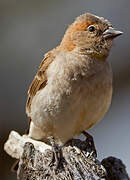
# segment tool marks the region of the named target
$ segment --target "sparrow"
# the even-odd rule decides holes
[[[67,29],[61,42],[57,47],[46,53],[32,82],[29,88],[26,106],[26,112],[31,121],[30,122],[29,132],[28,136],[36,140],[48,142],[52,136],[56,144],[63,145],[69,140],[94,126],[102,119],[108,110],[111,103],[112,95],[112,73],[111,66],[107,60],[112,44],[114,38],[122,34],[122,32],[114,29],[109,21],[101,17],[88,13],[86,13],[76,18],[74,22]]]

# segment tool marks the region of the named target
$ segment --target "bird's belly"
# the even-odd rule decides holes
[[[84,130],[90,129],[92,127],[100,120],[101,120],[107,111],[109,107],[111,102],[112,92],[112,86],[109,84],[104,84],[106,85],[101,85],[95,86],[94,90],[90,90],[91,92],[86,91],[82,92],[82,97],[80,102],[79,100],[79,106],[77,107],[80,107],[80,111],[78,113],[78,118],[75,124],[75,130],[77,131],[76,133],[78,134]]]
[[[102,119],[104,115],[107,111],[111,102],[112,92],[112,76],[103,76],[102,74],[97,77],[92,77],[89,81],[85,79],[80,81],[75,84],[70,95],[63,94],[62,96],[57,95],[57,90],[49,91],[50,88],[46,88],[42,91],[37,94],[32,103],[32,112],[31,117],[34,124],[42,129],[43,137],[53,136],[60,142],[64,143],[73,137],[80,134],[84,130],[88,129],[95,125],[98,121]]]
[[[92,89],[86,88],[81,89],[74,94],[71,100],[72,103],[71,104],[68,108],[68,110],[63,112],[56,121],[56,123],[55,121],[56,127],[60,127],[54,132],[60,137],[61,140],[63,137],[63,140],[68,140],[73,137],[80,134],[83,130],[85,130],[89,129],[93,126],[100,120],[101,120],[107,111],[109,107],[111,102],[112,92],[112,88],[111,83],[106,84],[106,82],[104,86],[103,84],[97,85],[98,84],[93,85],[93,89],[91,86]]]

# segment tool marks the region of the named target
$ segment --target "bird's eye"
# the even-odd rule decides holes
[[[88,27],[88,28],[90,32],[94,32],[95,31],[95,27],[92,25]]]

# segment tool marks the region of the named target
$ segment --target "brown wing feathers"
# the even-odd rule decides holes
[[[26,106],[26,111],[29,116],[31,104],[33,98],[37,92],[38,91],[41,89],[43,89],[46,85],[47,80],[46,73],[45,74],[47,67],[48,69],[49,64],[53,61],[55,57],[52,55],[51,51],[49,52],[45,55],[45,57],[41,63],[39,67],[39,69],[30,86],[28,92],[28,96]]]

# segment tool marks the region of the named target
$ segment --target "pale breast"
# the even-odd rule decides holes
[[[82,69],[88,67],[88,63],[84,57],[80,63],[78,58],[73,60],[72,58],[67,57],[64,61],[60,57],[58,62],[53,62],[48,71],[48,81],[46,87],[38,92],[33,99],[31,107],[31,116],[32,120],[36,126],[41,128],[45,137],[50,136],[50,134],[60,141],[64,143],[76,135],[78,135],[84,130],[88,129],[97,123],[104,115],[108,109],[111,101],[112,91],[112,75],[110,66],[106,63],[103,67],[101,71],[92,75],[86,73],[90,72],[85,70],[82,74]],[[81,76],[78,75],[81,74]]]
[[[92,127],[100,120],[101,120],[107,111],[111,103],[112,93],[112,76],[111,67],[107,64],[103,71],[93,76],[87,81],[85,86],[80,90],[81,98],[79,102],[80,111],[79,114],[79,118],[76,123],[75,129],[78,129],[79,126],[80,132],[86,130]],[[77,132],[78,133],[79,129]]]
[[[103,71],[95,75],[88,79],[81,79],[77,85],[77,87],[75,87],[75,89],[71,98],[71,102],[68,106],[68,110],[62,112],[62,113],[59,120],[61,122],[59,123],[57,118],[56,123],[58,128],[58,123],[59,125],[59,130],[56,130],[61,140],[62,138],[66,141],[75,136],[80,134],[83,130],[86,130],[94,126],[97,122],[103,118],[109,107],[111,103],[112,93],[112,75],[110,66],[107,64]]]

